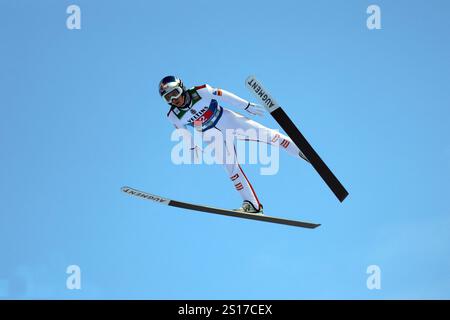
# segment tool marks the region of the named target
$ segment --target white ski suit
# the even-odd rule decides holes
[[[167,115],[169,119],[176,128],[185,128],[191,126],[198,130],[204,132],[208,130],[220,130],[223,134],[223,138],[224,149],[228,152],[228,156],[233,161],[221,161],[224,165],[229,177],[233,183],[235,188],[240,194],[243,200],[249,200],[257,210],[263,208],[251,184],[240,166],[236,152],[236,146],[232,143],[227,142],[225,131],[228,129],[240,129],[234,137],[239,140],[253,140],[255,136],[250,136],[246,134],[250,128],[259,133],[256,141],[278,146],[285,150],[290,154],[296,157],[306,159],[297,146],[293,143],[291,139],[285,135],[277,132],[224,107],[227,106],[245,110],[251,113],[251,104],[247,101],[225,90],[213,88],[206,84],[194,87],[188,90],[191,100],[189,105],[184,108],[179,108],[172,106]]]

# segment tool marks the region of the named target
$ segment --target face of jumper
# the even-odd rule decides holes
[[[186,98],[185,93],[182,87],[176,86],[175,86],[171,89],[169,88],[168,92],[163,95],[163,97],[167,103],[177,107],[181,107],[185,104],[185,100]]]
[[[184,105],[185,101],[185,95],[183,94],[181,95],[177,98],[172,100],[171,104],[177,107],[182,107]]]

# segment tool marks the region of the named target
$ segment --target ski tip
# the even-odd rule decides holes
[[[245,81],[246,85],[251,79],[256,79],[256,77],[252,74],[248,76]]]

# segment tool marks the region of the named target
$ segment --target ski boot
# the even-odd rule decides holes
[[[259,210],[255,208],[251,202],[246,200],[244,200],[242,205],[241,208],[235,209],[234,211],[245,213],[258,214],[263,215],[263,207],[261,204]]]

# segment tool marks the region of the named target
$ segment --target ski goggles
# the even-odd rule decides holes
[[[172,101],[173,100],[178,99],[183,93],[183,89],[179,87],[175,87],[174,89],[163,95],[163,96],[166,101],[166,102],[171,103]]]

